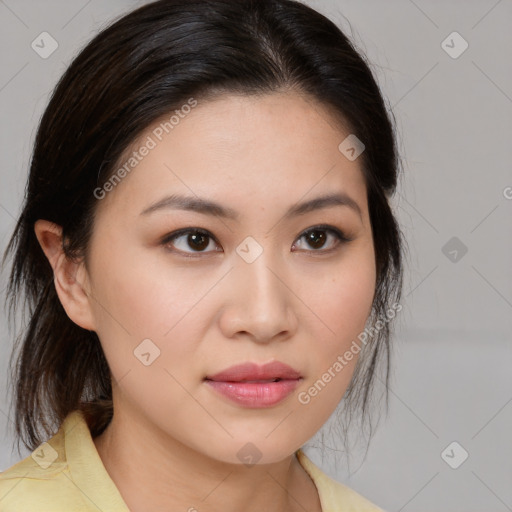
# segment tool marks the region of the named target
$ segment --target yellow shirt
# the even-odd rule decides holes
[[[117,488],[107,472],[97,451],[85,419],[79,411],[73,411],[66,418],[58,431],[48,442],[41,445],[30,455],[0,474],[0,512],[130,512]],[[298,450],[296,454],[300,463],[312,479],[317,488],[323,512],[382,512],[382,510],[348,487],[332,479],[321,471],[302,451]]]

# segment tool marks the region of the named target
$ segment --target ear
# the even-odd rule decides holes
[[[37,220],[34,226],[35,233],[41,247],[53,269],[55,287],[60,301],[69,318],[75,323],[86,330],[95,330],[93,311],[91,307],[92,296],[88,290],[89,285],[87,273],[83,262],[76,262],[66,257],[63,248],[61,227],[47,220]]]

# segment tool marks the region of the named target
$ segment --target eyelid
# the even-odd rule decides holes
[[[350,235],[344,230],[335,226],[328,224],[318,224],[306,229],[300,234],[298,238],[302,237],[305,234],[311,231],[322,230],[329,231],[339,236],[342,242],[349,242],[354,240],[355,236]]]

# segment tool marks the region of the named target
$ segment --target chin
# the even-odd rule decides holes
[[[271,441],[263,435],[259,439],[254,437],[252,441],[246,436],[240,439],[232,439],[228,442],[217,447],[209,446],[208,453],[205,454],[216,460],[230,464],[243,465],[250,467],[257,465],[272,464],[280,462],[293,455],[300,446],[284,445],[279,437]]]

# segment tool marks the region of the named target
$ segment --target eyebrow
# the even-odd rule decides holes
[[[239,213],[231,208],[223,206],[215,202],[203,198],[173,194],[162,199],[151,205],[142,211],[140,215],[147,215],[156,211],[164,209],[176,209],[196,212],[207,215],[212,215],[227,219],[236,220],[239,218]],[[284,215],[285,219],[295,216],[303,215],[309,212],[335,206],[346,206],[357,212],[362,220],[362,212],[357,202],[345,193],[338,193],[336,194],[330,194],[318,197],[311,200],[293,205]]]

